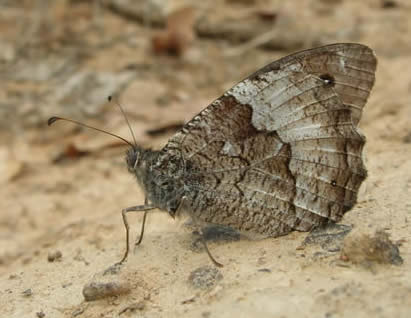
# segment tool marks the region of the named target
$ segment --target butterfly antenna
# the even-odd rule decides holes
[[[128,144],[132,147],[135,147],[132,143],[124,138],[117,135],[101,129],[94,127],[88,125],[74,120],[61,117],[53,116],[48,119],[48,126],[50,126],[59,120],[71,122],[80,126],[81,126],[98,131],[112,136],[119,139]]]
[[[134,142],[134,145],[137,146],[137,144],[136,140],[135,135],[132,129],[127,116],[123,108],[120,103],[119,103],[117,99],[114,100],[115,103],[119,108],[126,122],[132,137]],[[108,100],[110,103],[113,99],[113,97],[111,96],[110,97],[109,95]]]

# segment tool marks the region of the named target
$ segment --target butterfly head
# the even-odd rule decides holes
[[[140,165],[142,161],[141,160],[143,149],[137,146],[133,146],[127,150],[126,156],[126,160],[128,171],[133,174],[135,174]]]

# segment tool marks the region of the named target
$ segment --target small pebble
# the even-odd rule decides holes
[[[194,303],[196,299],[196,297],[194,296],[191,297],[186,299],[181,302],[181,304],[187,304]]]
[[[196,288],[203,289],[207,289],[213,286],[220,280],[224,277],[223,276],[219,270],[215,267],[213,266],[207,265],[197,268],[196,270],[192,271],[188,279],[192,286]]]
[[[271,270],[267,268],[262,268],[257,270],[260,272],[272,273],[271,272]]]
[[[37,311],[36,316],[39,318],[44,318],[46,316],[44,312],[42,311],[38,312]]]
[[[49,252],[48,255],[47,260],[48,258],[48,262],[52,262],[59,261],[62,259],[62,255],[61,251],[57,250],[58,251]]]
[[[24,297],[28,297],[32,296],[33,293],[31,288],[24,290],[22,293]]]
[[[377,230],[374,235],[366,234],[360,234],[348,236],[344,243],[340,258],[344,261],[349,261],[355,264],[361,264],[366,266],[370,266],[374,263],[383,264],[401,265],[403,262],[398,246],[391,241],[388,234],[382,230]]]
[[[83,295],[86,301],[92,301],[113,296],[129,293],[130,292],[130,288],[127,284],[123,284],[115,282],[101,283],[96,282],[92,282],[85,285],[83,289]]]

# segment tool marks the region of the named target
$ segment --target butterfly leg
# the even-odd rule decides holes
[[[126,249],[125,253],[123,257],[118,264],[121,264],[127,259],[129,251],[129,224],[127,220],[127,213],[130,212],[137,212],[144,211],[146,215],[148,210],[151,210],[156,208],[152,205],[145,205],[147,204],[143,205],[135,206],[123,209],[122,212],[123,221],[126,231]]]
[[[208,256],[215,266],[219,267],[223,267],[223,264],[219,263],[212,255],[208,248],[206,241],[204,237],[204,235],[201,229],[196,231],[195,230],[194,234],[198,235],[198,240],[200,241],[204,248]]]
[[[193,233],[198,236],[198,240],[200,241],[204,248],[208,256],[215,266],[219,267],[223,267],[223,265],[217,261],[215,259],[211,254],[208,248],[203,232],[201,228],[202,228],[199,221],[195,219],[192,215],[192,221],[196,229]],[[184,209],[184,203],[185,203],[187,199],[184,195],[181,199],[180,203],[178,206],[176,212],[175,210],[175,215],[180,215],[181,211],[182,213]]]
[[[137,238],[136,239],[135,243],[135,247],[141,244],[143,238],[145,227],[145,225],[147,214],[148,213],[146,209],[144,212],[143,218],[142,225],[139,237]],[[149,206],[147,197],[146,196],[144,204],[146,207],[148,204]]]
[[[141,244],[143,237],[145,228],[145,224],[148,211],[144,211],[142,224],[140,232],[140,235],[136,238],[135,243],[135,247]]]

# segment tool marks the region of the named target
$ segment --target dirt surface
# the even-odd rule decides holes
[[[411,4],[407,1],[330,1],[145,1],[2,1],[0,13],[0,85],[0,317],[331,317],[411,317],[411,226],[411,71]],[[121,267],[112,266],[124,255],[125,235],[120,210],[125,207],[143,204],[144,197],[124,164],[124,148],[116,139],[66,123],[57,123],[51,128],[46,126],[47,117],[54,115],[66,116],[131,139],[128,128],[115,103],[107,103],[107,96],[114,94],[125,108],[138,142],[147,147],[161,148],[180,124],[189,119],[235,83],[260,67],[293,51],[334,42],[360,42],[372,47],[378,57],[377,80],[359,126],[367,137],[366,160],[369,176],[361,188],[358,204],[341,221],[345,226],[323,234],[294,233],[280,238],[257,241],[238,240],[210,242],[208,247],[224,267],[214,268],[205,253],[193,243],[193,235],[183,221],[174,220],[163,212],[149,213],[144,241]],[[365,253],[355,262],[340,251],[346,240],[345,251],[354,245],[356,255]],[[134,238],[141,225],[142,215],[130,216]],[[194,6],[174,20],[165,18],[172,12],[188,5]],[[380,249],[388,257],[368,257]],[[370,245],[364,247],[352,243],[365,241]]]

